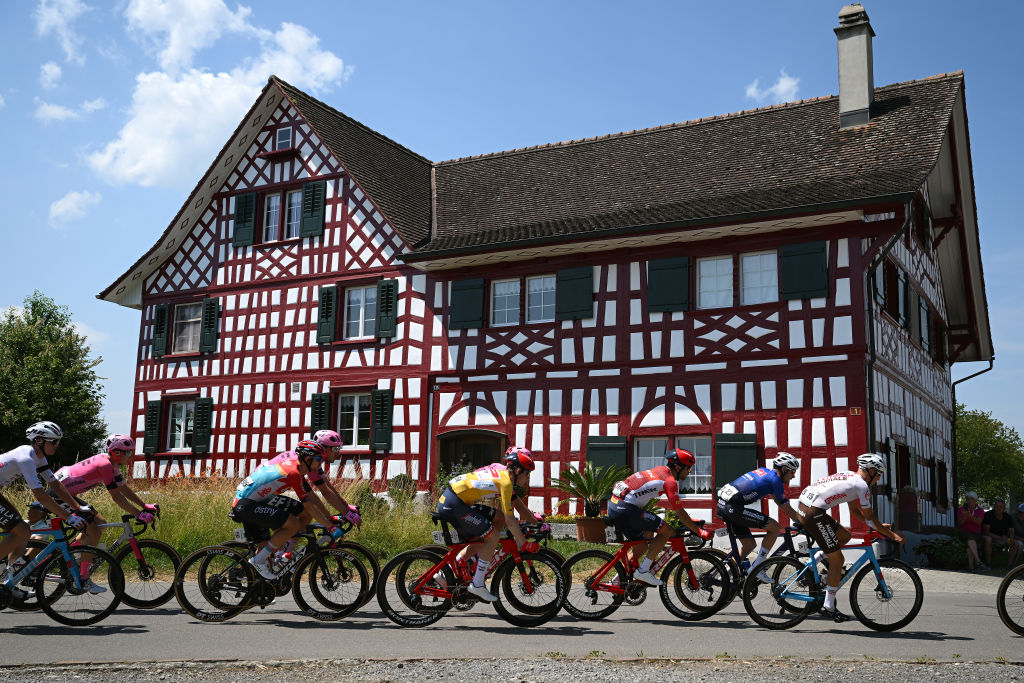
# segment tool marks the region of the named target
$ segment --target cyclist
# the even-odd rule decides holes
[[[270,557],[307,524],[315,513],[304,505],[309,499],[311,489],[305,478],[308,473],[322,464],[325,452],[323,446],[313,440],[302,440],[294,448],[296,459],[287,459],[280,463],[262,465],[238,485],[230,514],[233,519],[242,523],[247,537],[257,543],[267,542],[249,561],[262,577],[269,580],[276,578],[276,573],[270,562]],[[318,518],[332,533],[335,529],[330,518]],[[288,489],[294,490],[298,500],[279,494]]]
[[[820,547],[828,561],[825,598],[821,613],[839,623],[851,619],[836,608],[836,595],[842,574],[843,558],[841,547],[851,539],[851,533],[828,514],[827,510],[842,503],[848,503],[852,517],[862,520],[866,525],[898,543],[904,543],[903,537],[889,529],[889,525],[879,523],[872,508],[871,497],[871,487],[877,483],[886,469],[884,459],[878,453],[865,453],[857,457],[858,470],[840,472],[824,477],[803,490],[799,498],[799,507],[804,516],[804,524],[809,534]]]
[[[93,514],[91,507],[78,503],[55,477],[48,462],[55,454],[63,435],[59,426],[49,421],[40,421],[27,428],[25,437],[31,442],[0,455],[0,488],[20,479],[24,481],[37,501],[54,514],[66,518],[67,524],[81,531]],[[6,558],[11,569],[5,582],[16,599],[24,600],[28,596],[25,592],[13,586],[12,579],[20,566],[20,561],[25,552],[30,534],[29,525],[22,519],[19,510],[0,494],[0,529],[8,533],[7,538],[0,542],[0,558]],[[54,499],[43,487],[40,477],[48,483],[60,502]]]
[[[685,526],[705,540],[711,538],[712,532],[697,525],[683,508],[678,492],[678,481],[687,478],[695,462],[695,457],[690,451],[680,448],[674,448],[666,453],[666,465],[659,465],[651,469],[635,473],[614,485],[608,507],[608,516],[615,526],[621,529],[628,540],[651,539],[646,555],[634,573],[633,578],[651,586],[657,586],[664,583],[650,571],[652,563],[674,532],[673,527],[665,523],[664,518],[644,509],[649,502],[664,493],[669,508],[675,510]]]
[[[780,524],[758,510],[746,506],[765,497],[773,497],[790,518],[799,523],[803,518],[790,504],[785,494],[785,487],[789,485],[799,468],[799,461],[790,453],[778,452],[770,469],[759,468],[745,474],[720,489],[717,496],[717,513],[726,523],[728,529],[740,542],[740,561],[744,563],[755,545],[751,527],[766,529],[759,553],[748,569],[752,570],[768,557],[770,551],[782,531]]]
[[[513,510],[519,509],[515,487],[527,487],[530,473],[536,468],[532,453],[524,447],[510,446],[506,452],[502,464],[493,464],[451,479],[447,488],[442,493],[437,504],[437,514],[455,526],[461,538],[482,537],[478,541],[463,548],[455,560],[463,580],[469,575],[468,559],[477,556],[476,568],[467,592],[485,601],[492,602],[498,598],[487,590],[484,581],[503,529],[507,527],[522,553],[536,552],[540,546],[535,542],[527,541],[518,524],[514,523]],[[498,501],[493,520],[474,506],[480,502]]]

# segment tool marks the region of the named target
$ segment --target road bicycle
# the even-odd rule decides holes
[[[730,604],[740,592],[749,572],[749,562],[740,558],[740,547],[739,540],[727,525],[715,530],[715,538],[728,538],[730,546],[729,552],[715,548],[706,548],[710,552],[715,553],[727,566],[729,582],[729,595],[725,605]],[[794,537],[806,536],[806,530],[795,526],[789,526],[784,528],[780,536],[781,542],[775,547],[769,557],[788,556],[799,559],[808,557],[808,540],[794,541]],[[753,534],[755,539],[763,538],[764,534]]]
[[[301,611],[319,621],[335,621],[347,616],[364,604],[369,587],[369,574],[360,559],[346,549],[330,547],[352,526],[348,522],[330,534],[320,525],[309,525],[304,532],[294,535],[300,542],[291,554],[274,563],[277,579],[264,580],[248,560],[257,552],[257,543],[248,539],[244,550],[224,545],[201,548],[183,560],[174,577],[175,596],[183,609],[193,617],[205,622],[219,622],[227,620],[252,607],[267,608],[279,595],[279,582],[288,576],[293,598]]]
[[[57,622],[72,626],[81,626],[97,623],[112,613],[120,603],[124,588],[124,578],[119,565],[105,550],[85,545],[70,546],[67,537],[68,528],[63,524],[64,520],[54,518],[49,529],[36,529],[31,533],[51,537],[25,565],[13,567],[12,585],[25,587],[26,579],[30,579],[31,595],[36,605]],[[93,566],[89,579],[102,591],[89,590],[80,570],[83,555],[91,555]],[[13,606],[17,600],[8,586],[0,584],[0,609]],[[105,571],[96,571],[97,563],[106,567]],[[0,534],[0,540],[8,535]]]
[[[997,608],[1000,618],[1007,627],[1019,635],[1024,635],[1024,564],[1006,574],[997,591]]]
[[[377,598],[381,609],[390,620],[404,627],[422,627],[435,623],[452,609],[463,610],[470,608],[479,600],[467,591],[471,581],[471,573],[459,571],[455,557],[463,548],[482,539],[474,538],[464,540],[453,538],[448,522],[432,512],[433,523],[442,525],[443,552],[432,549],[417,549],[400,553],[391,559],[383,568],[377,585]],[[565,597],[566,587],[560,566],[550,553],[521,553],[514,538],[500,539],[489,576],[491,581],[489,590],[499,598],[491,604],[503,619],[517,626],[530,627],[544,624],[557,614]]]
[[[879,631],[895,631],[909,624],[917,615],[923,603],[923,587],[917,572],[909,565],[894,558],[877,558],[871,544],[885,537],[872,531],[863,542],[842,546],[841,550],[861,550],[861,555],[843,574],[839,584],[840,589],[852,578],[850,604],[856,618],[867,627]],[[741,592],[746,610],[754,621],[765,628],[776,630],[791,628],[822,607],[825,593],[824,577],[813,558],[803,562],[791,557],[780,556],[768,559],[758,566],[759,572],[746,578]],[[765,576],[771,580],[766,583],[760,578]],[[808,552],[814,553],[812,545]]]
[[[649,539],[625,540],[614,554],[598,549],[583,550],[569,557],[562,570],[572,579],[564,605],[565,610],[580,619],[600,620],[615,612],[622,604],[639,605],[646,600],[649,585],[633,579],[633,573],[638,565],[630,557],[645,554]],[[689,621],[705,619],[721,609],[728,599],[730,582],[727,566],[717,555],[707,550],[691,550],[688,546],[688,532],[676,529],[676,534],[669,538],[664,549],[652,563],[650,572],[656,576],[660,571],[663,584],[657,588],[663,604],[675,617]],[[605,524],[612,525],[606,516]]]

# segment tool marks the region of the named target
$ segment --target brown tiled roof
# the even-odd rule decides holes
[[[677,224],[798,208],[849,203],[870,198],[896,196],[916,191],[934,165],[964,76],[960,72],[877,88],[873,120],[863,127],[839,129],[837,96],[826,97],[648,129],[436,163],[436,234],[408,258],[412,261],[426,253],[491,249],[522,240],[591,238],[601,231],[664,224]]]

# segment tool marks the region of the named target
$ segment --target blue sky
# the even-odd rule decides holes
[[[836,41],[833,31],[842,2],[437,2],[365,2],[331,1],[224,3],[219,0],[47,0],[0,3],[0,129],[7,133],[0,170],[0,199],[13,215],[1,224],[4,247],[0,261],[0,308],[17,305],[36,288],[68,307],[101,363],[106,391],[105,418],[113,431],[128,430],[140,313],[94,298],[153,244],[273,72],[433,161],[676,122],[837,92]],[[994,371],[961,385],[957,398],[1024,431],[1024,301],[1018,275],[1024,252],[1019,236],[1022,93],[1019,68],[1024,64],[1024,2],[866,1],[875,32],[874,59],[877,86],[964,69],[987,293],[997,359]],[[958,364],[955,379],[984,367]]]

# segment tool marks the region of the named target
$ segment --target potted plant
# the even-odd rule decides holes
[[[605,524],[600,518],[602,502],[610,497],[613,487],[617,481],[624,479],[631,474],[631,470],[624,466],[614,466],[610,465],[597,467],[591,462],[587,462],[582,471],[572,466],[559,477],[552,480],[551,487],[583,501],[584,517],[576,519],[578,540],[603,543],[605,539]]]
[[[919,542],[916,549],[917,554],[927,556],[929,567],[947,569],[958,569],[967,567],[967,555],[965,543],[957,538],[950,536],[927,538]]]

